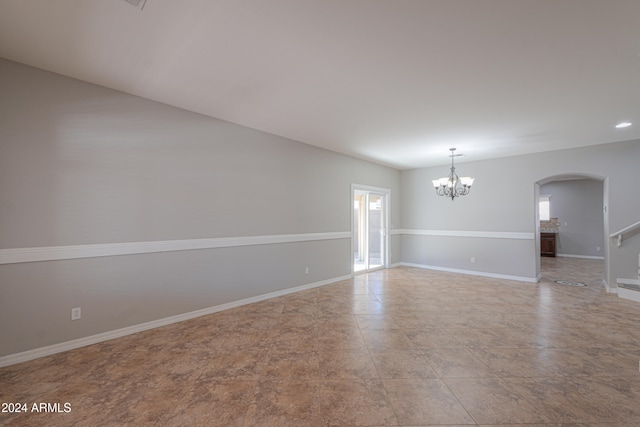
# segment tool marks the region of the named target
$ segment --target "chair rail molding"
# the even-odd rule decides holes
[[[5,249],[0,250],[0,265],[5,264],[85,258],[177,251],[260,245],[340,239],[346,239],[351,238],[351,231],[331,232],[253,236],[229,237],[197,239],[119,243],[40,247],[27,248]]]
[[[527,232],[511,232],[489,231],[470,231],[448,230],[409,229],[397,229],[392,230],[391,234],[429,236],[460,237],[485,238],[502,239],[510,239],[531,240],[535,240],[535,234]]]

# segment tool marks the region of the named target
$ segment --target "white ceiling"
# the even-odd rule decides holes
[[[0,56],[5,58],[325,148],[402,169],[449,163],[449,146],[466,155],[459,162],[640,138],[640,0],[148,0],[142,11],[121,0],[0,0]],[[619,121],[636,122],[628,129],[614,129]]]

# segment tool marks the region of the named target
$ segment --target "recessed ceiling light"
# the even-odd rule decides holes
[[[632,125],[632,123],[628,122],[621,122],[614,127],[619,128],[623,128],[628,127]]]

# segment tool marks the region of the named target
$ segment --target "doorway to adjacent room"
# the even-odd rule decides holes
[[[387,231],[389,190],[365,186],[352,185],[352,235],[353,273],[373,271],[387,266],[388,252],[388,235]]]

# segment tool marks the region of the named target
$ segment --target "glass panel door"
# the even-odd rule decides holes
[[[384,212],[383,208],[384,195],[379,194],[369,193],[368,196],[368,269],[381,268],[384,264]]]
[[[368,269],[367,242],[367,208],[367,194],[368,193],[356,190],[354,194],[354,216],[353,220],[354,245],[354,272],[364,271]]]
[[[353,236],[354,240],[353,249],[353,272],[361,272],[384,267],[386,262],[386,206],[387,194],[363,190],[355,189],[353,193],[354,195],[353,206]]]

